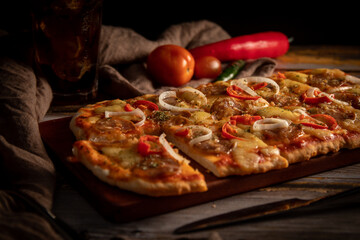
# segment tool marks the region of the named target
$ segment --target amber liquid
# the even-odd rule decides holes
[[[52,88],[55,102],[85,102],[95,98],[97,94],[98,85],[97,64],[99,41],[102,18],[102,0],[37,0],[38,4],[34,5],[33,12],[33,28],[35,61],[37,69],[37,74],[47,79]]]

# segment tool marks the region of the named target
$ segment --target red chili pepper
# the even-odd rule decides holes
[[[231,86],[227,87],[227,93],[228,95],[239,99],[246,100],[256,100],[260,98],[260,96],[252,96],[245,94],[243,90],[239,87],[235,85],[229,85]]]
[[[217,58],[221,61],[234,61],[240,59],[255,59],[263,57],[267,57],[274,58],[283,55],[288,51],[289,47],[289,42],[287,36],[280,32],[268,31],[270,32],[264,32],[240,36],[212,43],[194,48],[189,50],[195,59],[202,56],[213,56]]]
[[[222,136],[223,138],[232,139],[244,140],[243,138],[237,137],[232,134],[235,134],[236,132],[236,130],[231,127],[229,123],[225,123],[222,127]]]
[[[321,121],[325,123],[328,127],[331,130],[335,130],[338,125],[336,119],[329,115],[323,114],[313,114],[315,115],[311,115],[311,117]]]
[[[307,97],[306,93],[304,93],[301,97],[302,101],[307,104],[314,104],[325,103],[329,103],[333,101],[327,96],[317,97]]]
[[[137,100],[133,105],[135,108],[138,107],[141,109],[141,108],[145,109],[154,110],[158,110],[159,108],[156,104],[150,101],[144,100]]]
[[[141,156],[147,156],[150,154],[158,154],[163,152],[163,148],[159,141],[159,137],[150,135],[144,135],[139,138],[138,149],[137,149]],[[154,147],[155,145],[155,149]]]
[[[265,82],[260,83],[256,84],[251,87],[253,90],[257,90],[267,86],[269,84]]]
[[[242,115],[236,115],[231,117],[230,116],[231,124],[236,125],[234,124],[238,123],[246,125],[252,125],[258,120],[262,119],[262,117],[260,116]]]
[[[124,107],[124,110],[127,112],[133,111],[134,109],[131,105],[127,103]]]

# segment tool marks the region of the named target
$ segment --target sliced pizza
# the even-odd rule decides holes
[[[164,135],[157,136],[151,135],[143,135],[139,139],[133,138],[125,142],[117,143],[102,143],[85,140],[76,141],[73,146],[74,157],[71,161],[79,161],[85,166],[97,177],[101,180],[109,184],[123,189],[141,194],[152,196],[168,196],[207,191],[207,186],[203,174],[191,167],[188,160],[179,154],[167,141]]]

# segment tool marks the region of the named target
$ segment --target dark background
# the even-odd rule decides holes
[[[140,1],[104,0],[103,24],[119,26],[131,28],[148,39],[156,39],[161,32],[171,25],[183,22],[206,19],[216,22],[226,30],[231,36],[235,36],[265,31],[281,31],[289,37],[295,38],[293,44],[300,45],[360,45],[360,36],[359,31],[360,15],[355,5],[349,1],[326,2],[312,1],[288,1],[284,3],[272,1],[263,2],[257,1],[206,1],[165,1],[161,3],[153,1]],[[31,21],[29,11],[29,0],[23,1],[12,0],[14,1],[2,1],[0,11],[0,28],[9,31],[28,29]]]

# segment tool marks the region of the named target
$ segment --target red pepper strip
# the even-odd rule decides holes
[[[184,128],[180,129],[177,131],[175,133],[176,136],[180,136],[184,137],[188,135],[190,131],[188,128]]]
[[[302,101],[307,104],[313,104],[326,103],[324,102],[329,103],[333,101],[328,97],[326,96],[318,97],[308,97],[307,98],[306,93],[304,93],[301,98],[302,98]]]
[[[328,129],[328,126],[320,125],[315,123],[305,122],[301,122],[302,125],[310,127],[317,129]]]
[[[239,87],[235,85],[230,85],[227,89],[227,93],[228,95],[239,99],[246,100],[256,100],[260,98],[260,96],[255,96],[245,95],[243,90]]]
[[[229,123],[225,123],[222,127],[222,136],[223,138],[232,139],[244,140],[243,138],[237,137],[232,134],[235,134],[236,132],[236,130],[231,127]]]
[[[135,108],[138,107],[141,109],[141,108],[145,109],[154,110],[159,110],[159,107],[154,103],[150,101],[144,100],[137,100],[133,105]]]
[[[252,86],[252,88],[253,90],[257,90],[267,86],[269,84],[265,82],[261,82],[263,83],[259,83]]]
[[[131,105],[127,103],[124,107],[124,110],[127,112],[133,111],[134,109]]]
[[[239,59],[255,59],[263,57],[267,57],[274,58],[283,55],[288,51],[289,47],[289,41],[286,35],[280,32],[269,31],[254,34],[244,35],[208,44],[194,48],[189,50],[195,59],[199,57],[206,56],[213,56],[217,58],[222,62],[231,61],[235,61]]]
[[[315,115],[311,115],[311,117],[316,119],[325,123],[330,130],[334,130],[338,125],[336,119],[331,116],[324,114],[313,114]]]
[[[230,119],[231,120],[230,123],[234,125],[237,123],[247,125],[253,125],[255,121],[262,119],[262,117],[260,116],[242,115],[234,115],[236,116],[231,116]]]
[[[277,73],[278,77],[278,78],[285,79],[286,79],[286,78],[285,74],[284,74],[280,72]]]
[[[138,149],[137,149],[141,156],[147,156],[150,154],[159,154],[163,152],[163,148],[159,141],[159,137],[150,135],[145,135],[140,137],[138,145]],[[156,146],[158,146],[158,148],[151,148],[155,145]]]

